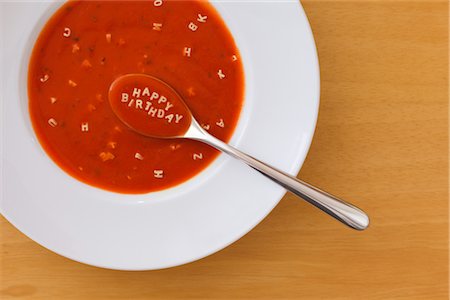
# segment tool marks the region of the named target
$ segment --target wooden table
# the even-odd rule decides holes
[[[309,156],[299,177],[354,202],[368,211],[373,222],[367,232],[357,232],[347,229],[303,202],[287,195],[265,221],[238,242],[218,253],[200,261],[172,269],[147,272],[123,272],[100,269],[80,264],[61,257],[32,242],[5,221],[1,219],[1,299],[175,299],[179,298],[236,299],[448,299],[448,50],[448,5],[446,1],[308,1],[303,2],[316,38],[321,63],[322,93],[318,127]]]

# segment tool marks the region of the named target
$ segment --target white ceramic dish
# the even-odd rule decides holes
[[[60,170],[46,155],[36,139],[28,117],[26,86],[26,78],[28,59],[34,41],[46,20],[61,4],[46,2],[2,2],[0,6],[0,58],[2,106],[1,212],[12,224],[29,237],[50,250],[74,260],[99,267],[126,270],[145,270],[171,267],[200,259],[225,247],[243,236],[264,218],[280,200],[285,191],[242,163],[222,155],[206,170],[192,180],[169,190],[145,195],[121,195],[94,188],[79,182]],[[244,110],[231,144],[291,174],[296,174],[304,161],[312,139],[318,111],[319,95],[319,69],[313,37],[307,19],[298,1],[222,1],[214,3],[232,32],[243,57],[246,79],[246,99]]]

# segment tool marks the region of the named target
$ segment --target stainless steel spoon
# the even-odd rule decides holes
[[[117,78],[111,86],[109,96],[109,100],[114,112],[128,127],[146,136],[162,138],[187,138],[205,143],[235,158],[240,160],[294,194],[305,200],[341,222],[356,230],[363,230],[367,228],[369,224],[369,217],[361,210],[353,205],[346,202],[317,188],[248,155],[227,144],[216,138],[203,129],[195,119],[179,94],[166,83],[157,78],[148,75],[138,74],[130,74]],[[125,87],[130,88],[133,84],[137,85],[149,87],[152,92],[157,91],[158,98],[164,94],[165,101],[169,100],[176,107],[181,107],[186,115],[184,119],[190,121],[183,132],[166,136],[161,136],[160,132],[154,133],[149,130],[144,130],[142,126],[133,123],[137,118],[130,117],[131,113],[123,114],[121,110],[123,106],[127,110],[133,109],[133,105],[130,106],[132,93],[127,94],[126,101],[117,98],[122,94]],[[141,104],[140,111],[144,111],[144,118],[147,114]],[[163,100],[161,105],[165,104]]]

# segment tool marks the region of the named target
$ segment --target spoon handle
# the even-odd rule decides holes
[[[200,129],[202,133],[191,138],[202,141],[219,150],[245,162],[248,165],[261,173],[270,179],[282,186],[287,190],[300,197],[341,222],[356,230],[363,230],[367,228],[369,224],[369,218],[362,210],[319,189],[294,177],[289,175],[250,156],[221,141],[204,131]]]

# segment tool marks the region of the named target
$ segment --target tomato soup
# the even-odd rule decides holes
[[[244,74],[239,52],[231,34],[223,21],[212,5],[203,1],[68,1],[50,18],[37,39],[30,59],[28,79],[29,111],[33,127],[39,141],[47,153],[58,166],[75,178],[87,184],[114,192],[136,194],[166,189],[186,181],[204,170],[218,155],[217,151],[199,142],[183,139],[163,139],[146,137],[132,130],[115,115],[108,98],[111,85],[119,78],[128,74],[149,75],[160,79],[172,87],[183,99],[189,109],[205,130],[224,141],[229,141],[236,126],[243,103],[244,91]]]

